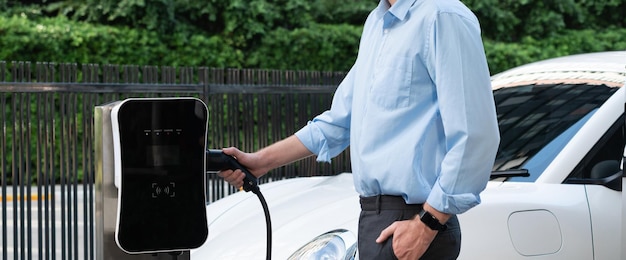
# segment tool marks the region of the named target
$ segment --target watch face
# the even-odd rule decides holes
[[[448,227],[444,224],[441,224],[436,218],[427,211],[423,210],[422,210],[419,215],[420,215],[420,220],[427,226],[431,229],[433,230],[442,231],[446,229]]]

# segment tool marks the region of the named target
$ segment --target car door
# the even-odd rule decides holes
[[[624,151],[624,136],[625,128],[624,115],[622,115],[599,140],[580,162],[565,183],[574,183],[585,186],[585,190],[589,206],[594,254],[594,259],[620,259],[622,243],[621,233],[622,217],[622,194],[623,172],[620,170]]]

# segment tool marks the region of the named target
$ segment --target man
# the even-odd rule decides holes
[[[460,228],[455,215],[462,213],[480,203],[479,194],[487,183],[499,141],[499,135],[488,68],[480,35],[479,23],[473,13],[457,0],[382,0],[366,19],[356,62],[337,89],[330,109],[316,117],[294,135],[254,153],[244,153],[235,148],[226,148],[224,152],[235,157],[255,175],[260,177],[272,169],[314,154],[318,161],[328,161],[350,145],[354,184],[361,197],[361,214],[359,223],[358,246],[360,259],[456,259],[460,249]],[[243,174],[238,170],[219,173],[225,180],[238,187],[242,186]]]

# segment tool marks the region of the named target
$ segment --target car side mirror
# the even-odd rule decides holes
[[[571,184],[583,184],[602,185],[610,189],[617,191],[622,191],[622,184],[623,170],[620,169],[620,163],[616,160],[607,160],[597,163],[592,169],[589,178],[575,178],[569,179],[564,183]]]

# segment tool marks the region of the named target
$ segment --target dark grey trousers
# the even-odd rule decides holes
[[[362,210],[360,215],[358,235],[358,241],[359,259],[364,260],[377,259],[375,260],[392,259],[397,259],[393,251],[392,244],[392,237],[388,238],[384,243],[378,244],[375,240],[379,236],[381,231],[396,221],[411,219],[420,212],[422,208],[422,204],[414,204],[406,205],[402,197],[390,196],[378,196],[376,197],[361,197],[361,206]],[[430,246],[420,260],[442,260],[455,259],[459,256],[461,241],[461,233],[459,223],[456,216],[452,216],[446,224],[448,226],[447,230],[439,232]]]

